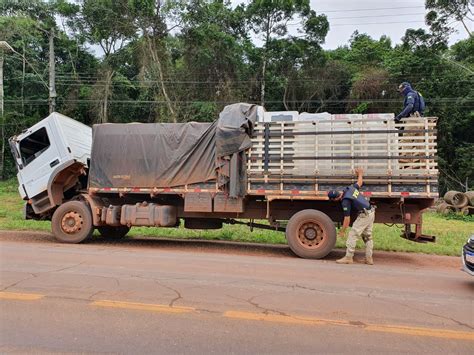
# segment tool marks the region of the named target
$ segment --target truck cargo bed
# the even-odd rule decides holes
[[[326,192],[331,189],[340,189],[356,181],[353,169],[358,166],[364,168],[364,192],[367,196],[382,197],[410,197],[438,198],[438,174],[436,158],[436,117],[411,117],[407,123],[394,123],[392,114],[377,114],[375,115],[335,115],[330,119],[322,119],[313,121],[257,123],[252,141],[252,148],[246,152],[247,164],[247,195],[270,196],[274,199],[326,199]],[[159,194],[198,192],[218,193],[219,189],[215,179],[204,182],[164,188],[155,188],[136,186],[110,187],[92,188],[92,192]]]
[[[379,115],[335,115],[330,119],[324,119],[307,122],[275,122],[260,124],[256,126],[252,147],[248,154],[248,194],[257,194],[317,196],[330,189],[338,189],[355,182],[354,167],[364,168],[364,189],[367,195],[392,197],[399,196],[438,197],[437,181],[438,175],[436,156],[436,118],[428,117],[411,118],[405,123],[395,124],[392,115],[381,114]]]

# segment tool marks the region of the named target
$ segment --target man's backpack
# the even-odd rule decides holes
[[[418,99],[419,103],[418,112],[423,113],[426,107],[425,101],[422,95],[417,90]]]

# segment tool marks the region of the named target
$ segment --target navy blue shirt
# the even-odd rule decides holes
[[[418,112],[422,115],[425,108],[424,100],[422,96],[416,91],[410,88],[405,94],[404,101],[404,109],[395,118],[398,119],[409,117],[413,113]]]
[[[341,203],[343,210],[344,216],[350,216],[352,208],[356,209],[358,212],[366,209],[370,209],[370,205],[368,201],[364,198],[360,192],[360,186],[356,183],[350,186],[349,186],[344,189]]]

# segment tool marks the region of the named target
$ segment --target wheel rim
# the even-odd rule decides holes
[[[61,222],[61,228],[65,233],[70,234],[74,234],[80,232],[82,229],[84,221],[82,215],[77,212],[73,211],[70,211],[65,214],[64,215]]]
[[[311,249],[315,249],[319,248],[326,242],[327,238],[324,228],[318,222],[314,220],[309,220],[311,221],[306,221],[302,223],[298,226],[298,241],[303,247]]]

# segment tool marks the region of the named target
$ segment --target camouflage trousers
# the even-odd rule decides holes
[[[346,251],[346,255],[352,257],[354,256],[357,241],[360,237],[364,241],[366,248],[366,252],[365,250],[366,257],[372,257],[373,251],[373,246],[372,231],[375,218],[375,209],[376,208],[372,207],[371,211],[365,212],[360,213],[358,217],[355,221],[349,233],[348,238],[346,244],[347,249]]]

